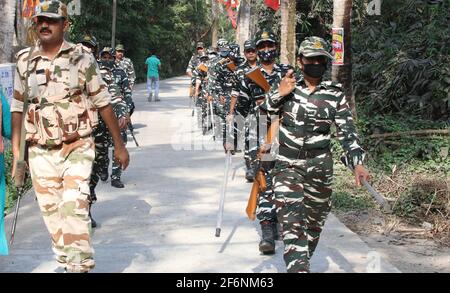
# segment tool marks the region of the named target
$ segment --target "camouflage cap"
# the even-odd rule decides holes
[[[99,55],[100,55],[100,58],[103,54],[107,53],[114,57],[115,57],[115,51],[110,47],[104,47],[101,51]]]
[[[198,42],[196,48],[204,48],[204,43],[202,42]]]
[[[263,29],[257,33],[255,38],[256,44],[257,47],[261,42],[266,41],[271,41],[269,42],[277,43],[277,40],[275,34],[269,29]]]
[[[245,50],[256,49],[256,45],[253,40],[248,40],[244,42],[244,52]]]
[[[330,50],[328,45],[326,41],[320,37],[312,36],[313,37],[308,37],[300,44],[298,52],[298,55],[302,55],[306,57],[325,56],[331,59],[334,59],[332,55],[329,52]]]
[[[124,46],[122,44],[118,44],[115,48],[115,51],[125,51]]]
[[[83,44],[88,44],[92,46],[93,47],[98,47],[98,43],[95,37],[94,36],[86,35],[85,35],[81,41],[79,42]]]
[[[205,52],[204,51],[200,53],[199,58],[201,60],[209,59],[209,55]]]
[[[230,44],[229,47],[229,52],[230,50],[229,56],[230,58],[237,59],[240,57],[240,46],[237,44]]]
[[[228,45],[228,41],[225,39],[221,38],[217,40],[217,42],[216,46],[220,49]]]
[[[68,19],[68,17],[67,6],[63,3],[59,1],[55,0],[50,0],[52,1],[45,1],[36,6],[34,15],[33,18],[42,16],[52,18],[61,18]]]

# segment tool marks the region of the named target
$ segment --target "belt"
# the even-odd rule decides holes
[[[299,159],[303,160],[307,159],[311,159],[324,154],[329,153],[330,153],[330,149],[328,148],[318,149],[314,149],[306,150],[302,148],[300,149],[292,149],[285,146],[280,146],[279,149],[279,155],[286,157],[290,159]]]

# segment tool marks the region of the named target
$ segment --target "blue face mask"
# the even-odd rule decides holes
[[[275,61],[275,58],[278,57],[278,51],[275,49],[268,51],[258,51],[257,53],[259,58],[261,62],[271,62]]]

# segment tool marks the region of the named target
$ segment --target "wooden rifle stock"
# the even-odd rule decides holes
[[[227,67],[229,70],[234,72],[235,70],[236,72],[237,66],[233,63],[235,62],[229,62],[228,64],[227,62]]]
[[[246,77],[247,77],[260,87],[267,93],[270,89],[270,85],[269,84],[263,75],[259,67],[256,67],[246,73]]]
[[[198,70],[203,71],[201,72],[207,73],[208,71],[208,67],[202,63],[198,66]]]
[[[251,192],[249,197],[247,206],[246,211],[248,218],[253,221],[256,217],[256,212],[257,204],[259,196],[259,193],[262,192],[266,191],[267,187],[267,183],[264,174],[263,170],[259,170],[256,175],[253,183]]]

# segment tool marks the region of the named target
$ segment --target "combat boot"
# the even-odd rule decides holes
[[[91,207],[93,203],[97,201],[97,199],[94,187],[91,186],[90,188],[89,205],[89,217],[91,221],[91,226],[92,228],[96,228],[97,227],[97,223],[96,222],[93,218],[91,212]]]
[[[116,179],[112,179],[111,182],[111,186],[112,186],[116,188],[123,188],[125,187],[123,183],[121,182],[120,178]]]
[[[108,178],[109,174],[108,175],[108,170],[103,170],[105,171],[101,172],[100,177],[101,181],[106,182]]]
[[[270,221],[263,221],[259,224],[261,224],[262,238],[261,242],[259,244],[259,250],[264,254],[274,254],[275,252],[275,245],[274,232],[273,225],[274,223]]]
[[[255,170],[252,163],[251,163],[249,159],[246,159],[245,162],[246,166],[246,170],[245,177],[248,182],[253,182],[255,177]]]

